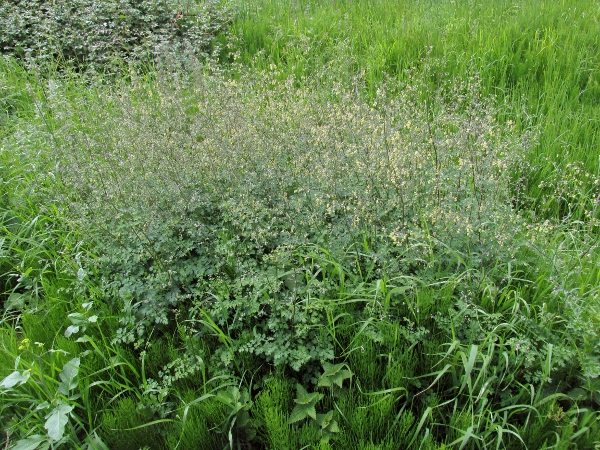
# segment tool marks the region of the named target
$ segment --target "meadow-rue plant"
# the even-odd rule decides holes
[[[167,328],[177,307],[190,308],[192,320],[202,322],[205,312],[234,339],[234,351],[249,352],[279,366],[301,367],[333,358],[331,341],[318,326],[327,316],[327,306],[313,299],[327,298],[332,287],[319,276],[320,268],[297,260],[294,250],[305,245],[327,246],[340,256],[368,233],[379,236],[372,250],[375,263],[367,273],[359,261],[356,270],[362,277],[380,274],[384,264],[398,264],[413,273],[428,269],[449,247],[482,268],[494,266],[496,259],[514,259],[524,228],[511,203],[510,177],[528,146],[526,139],[496,121],[497,105],[480,95],[478,77],[444,84],[434,90],[426,80],[403,84],[383,83],[372,101],[328,78],[326,67],[318,83],[329,83],[327,91],[318,85],[299,88],[293,76],[279,84],[275,72],[243,73],[233,80],[207,66],[185,76],[160,72],[153,88],[140,81],[94,93],[94,106],[86,101],[70,103],[55,96],[42,106],[55,145],[52,162],[66,189],[61,200],[70,207],[63,212],[98,237],[99,265],[107,295],[123,305],[117,341],[141,344],[151,327]],[[222,355],[222,363],[229,366],[228,351]]]

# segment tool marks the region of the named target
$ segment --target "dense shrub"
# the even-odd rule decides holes
[[[79,0],[60,0],[56,1],[40,0],[3,1],[0,5],[0,52],[21,58],[28,63],[39,64],[57,59],[74,64],[79,68],[104,72],[114,69],[126,59],[148,62],[165,47],[197,55],[207,51],[216,34],[224,29],[231,18],[231,12],[215,0],[210,0],[195,6],[193,12],[181,11],[173,1],[151,0],[109,0],[105,1]]]

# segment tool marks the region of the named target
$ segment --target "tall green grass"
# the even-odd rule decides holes
[[[508,0],[472,1],[467,0],[417,1],[376,0],[372,1],[327,0],[323,1],[298,0],[291,2],[256,0],[239,5],[240,12],[231,32],[240,38],[236,48],[242,62],[262,68],[275,64],[284,77],[294,73],[297,77],[313,73],[334,57],[346,56],[349,81],[355,73],[363,73],[371,92],[386,75],[404,79],[406,69],[421,66],[429,59],[443,58],[445,66],[439,69],[438,78],[452,77],[467,78],[475,71],[481,78],[485,95],[495,95],[512,105],[514,113],[502,120],[514,120],[526,127],[534,124],[539,127],[539,141],[529,156],[532,166],[527,182],[530,194],[537,206],[549,192],[538,187],[540,182],[553,176],[553,163],[583,162],[586,169],[594,173],[598,170],[600,137],[600,37],[598,30],[600,7],[596,1],[548,1],[524,2]],[[554,204],[542,214],[560,216],[560,207]]]

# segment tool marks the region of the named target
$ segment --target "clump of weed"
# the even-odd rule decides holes
[[[57,92],[48,92],[45,112],[54,144],[52,162],[63,185],[65,212],[96,237],[107,295],[122,303],[120,341],[133,342],[144,337],[151,326],[167,329],[179,306],[194,306],[196,324],[212,323],[236,339],[234,353],[248,351],[278,365],[288,365],[297,370],[308,362],[332,359],[331,343],[318,326],[326,315],[325,303],[309,300],[326,296],[336,284],[321,276],[319,266],[295,251],[305,245],[324,246],[343,258],[364,259],[346,252],[369,236],[380,236],[372,245],[375,266],[367,272],[360,262],[351,271],[363,278],[380,275],[383,261],[393,261],[391,269],[416,272],[429,268],[451,248],[482,267],[513,258],[522,226],[511,205],[510,174],[527,148],[527,141],[496,121],[497,106],[480,95],[478,77],[433,89],[427,81],[414,79],[403,85],[382,84],[374,99],[367,99],[326,75],[298,89],[294,77],[278,84],[276,71],[242,73],[238,79],[229,79],[219,72],[203,68],[187,76],[159,73],[155,84],[137,83],[93,93],[90,100],[66,103]],[[231,365],[233,355],[229,350],[219,356],[223,364]],[[442,263],[448,266],[466,264],[453,258]]]

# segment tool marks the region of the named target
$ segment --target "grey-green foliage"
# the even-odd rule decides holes
[[[219,354],[225,367],[243,351],[275,364],[299,369],[307,364],[333,359],[333,348],[325,326],[330,300],[340,296],[335,265],[325,271],[326,252],[317,249],[323,245],[348,266],[357,283],[379,277],[387,263],[392,271],[426,269],[450,247],[483,266],[513,257],[522,226],[510,203],[509,174],[528,142],[495,121],[496,106],[479,95],[477,77],[433,90],[425,80],[401,85],[382,85],[374,103],[331,78],[332,65],[309,87],[297,89],[294,78],[278,84],[276,73],[243,73],[233,80],[205,66],[186,76],[158,73],[152,87],[137,78],[131,85],[91,91],[89,98],[68,103],[61,94],[61,86],[50,82],[44,100],[44,127],[31,131],[53,143],[53,173],[64,185],[60,200],[69,216],[97,238],[100,272],[104,277],[107,295],[122,304],[120,341],[133,342],[147,335],[148,327],[168,327],[179,307],[190,307],[199,333],[206,333],[205,311],[236,347]]]
[[[103,73],[118,67],[119,60],[129,59],[148,62],[165,46],[175,47],[191,54],[199,54],[207,51],[216,34],[223,30],[231,19],[231,12],[215,0],[183,6],[172,1],[150,0],[106,0],[102,1],[82,0],[60,0],[56,1],[40,0],[3,1],[0,5],[0,52],[20,58],[29,63],[41,64],[56,59],[73,63],[79,68],[96,71]]]

